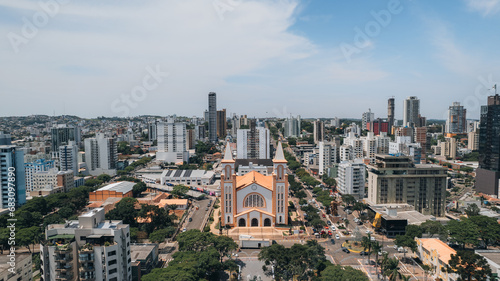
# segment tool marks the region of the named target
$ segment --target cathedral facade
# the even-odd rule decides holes
[[[271,227],[288,224],[288,185],[287,162],[284,155],[282,146],[280,142],[276,151],[276,155],[273,161],[273,173],[267,176],[255,171],[252,171],[242,176],[236,175],[235,168],[235,162],[232,156],[229,146],[226,147],[224,157],[221,163],[222,168],[221,181],[221,221],[222,225],[229,225],[232,227]]]

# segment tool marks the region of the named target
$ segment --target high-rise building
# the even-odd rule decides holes
[[[208,127],[209,133],[209,141],[213,142],[217,142],[218,141],[217,134],[217,116],[216,97],[216,93],[214,92],[210,92],[208,96],[209,102],[208,117],[208,121],[209,129]]]
[[[368,126],[367,125],[375,119],[374,117],[374,113],[371,112],[371,109],[368,110],[370,111],[362,113],[362,130],[367,130],[368,128]]]
[[[181,122],[175,122],[174,118],[169,117],[166,122],[162,122],[158,123],[157,129],[158,133],[158,150],[156,155],[156,159],[162,161],[169,163],[179,163],[188,162],[189,158],[189,153],[187,150],[187,137],[186,124]]]
[[[453,102],[453,105],[449,107],[448,116],[446,122],[445,132],[449,134],[463,134],[467,132],[466,109],[462,106],[461,106],[459,102]]]
[[[3,210],[13,206],[13,197],[16,206],[22,205],[26,203],[26,187],[25,180],[24,157],[24,151],[19,147],[12,145],[0,145],[0,174],[1,202],[0,206]]]
[[[153,122],[148,123],[148,139],[150,142],[154,142],[152,141],[157,140],[157,125],[158,121],[157,120],[151,121]]]
[[[413,96],[411,96],[404,100],[403,119],[403,127],[420,127],[420,116],[419,118],[420,110],[420,101],[417,97]]]
[[[430,142],[428,141],[427,132],[427,127],[415,127],[414,130],[414,142],[420,144],[422,151],[422,156],[425,157],[426,157],[427,148],[428,150],[429,148]]]
[[[76,145],[73,141],[69,141],[68,145],[63,145],[59,147],[59,167],[61,171],[65,171],[72,170],[75,176],[77,176],[79,171],[78,166],[78,149]]]
[[[11,135],[9,134],[4,134],[3,131],[0,131],[0,145],[11,145]]]
[[[287,118],[284,122],[284,136],[288,138],[289,137],[299,137],[301,133],[301,119],[300,115],[295,118],[291,117]]]
[[[372,132],[376,135],[380,135],[382,133],[390,133],[390,127],[389,122],[386,121],[379,118],[376,119],[371,121],[372,122],[367,123],[367,125],[366,129]]]
[[[361,159],[358,159],[353,161],[343,161],[339,163],[338,170],[338,189],[341,194],[349,194],[354,196],[358,199],[363,199],[365,194],[365,165]]]
[[[54,190],[55,189],[59,189],[59,192],[66,192],[75,187],[74,176],[73,171],[59,171],[55,168],[47,171],[40,171],[33,174],[33,184],[31,190],[27,191],[27,195],[32,197],[36,196],[37,191],[44,189]]]
[[[217,111],[217,118],[216,122],[217,126],[217,134],[218,138],[223,139],[226,137],[227,131],[227,124],[226,113],[226,109],[222,109],[222,110]]]
[[[318,146],[319,154],[319,174],[322,175],[327,172],[328,168],[330,168],[335,164],[337,163],[337,149],[338,149],[336,144],[331,142],[319,142]]]
[[[250,125],[250,129],[239,129],[237,132],[237,159],[271,159],[270,150],[270,130],[263,127],[256,127],[255,120],[251,120]]]
[[[447,157],[445,158],[456,159],[457,147],[456,139],[454,138],[446,138],[444,142],[440,142],[441,152],[440,156],[441,155]]]
[[[39,159],[33,162],[24,163],[25,173],[25,177],[26,193],[29,194],[34,188],[35,183],[34,179],[34,175],[39,172],[43,172],[48,171],[55,168],[55,162],[56,161],[52,160]]]
[[[42,279],[47,281],[66,280],[87,280],[132,281],[130,242],[130,232],[129,225],[123,224],[121,220],[105,220],[105,213],[104,208],[96,208],[79,216],[77,220],[68,221],[64,224],[52,224],[47,227],[45,233],[45,243],[40,244],[41,271]]]
[[[499,196],[500,164],[500,96],[498,95],[488,97],[487,105],[481,107],[481,115],[479,133],[479,166],[476,170],[476,192],[491,195]]]
[[[477,151],[479,148],[479,130],[475,131],[472,131],[468,133],[468,149],[473,151]]]
[[[107,174],[112,176],[116,174],[118,160],[116,139],[112,138],[107,138],[103,133],[97,133],[95,138],[89,138],[85,139],[84,143],[85,149],[85,160],[87,171],[90,175],[94,175]]]
[[[367,166],[368,172],[368,202],[375,205],[380,204],[410,204],[418,211],[426,215],[432,215],[437,217],[441,217],[445,216],[445,212],[447,177],[447,169],[439,165],[427,164],[414,164],[411,158],[407,156],[376,155],[376,164]]]
[[[188,129],[186,130],[187,134],[187,149],[194,149],[196,144],[196,140],[195,129]]]
[[[80,131],[79,127],[68,126],[65,124],[59,124],[51,128],[51,150],[53,154],[52,157],[56,159],[59,158],[57,154],[59,150],[59,147],[63,145],[67,145],[70,141],[74,141],[78,146],[80,143]]]
[[[392,134],[392,127],[394,126],[395,118],[395,101],[394,97],[392,97],[388,99],[388,133],[391,134]]]
[[[337,128],[339,128],[341,126],[340,121],[341,120],[337,117],[335,117],[335,118],[331,120],[331,126]]]
[[[324,140],[324,122],[318,119],[313,123],[313,129],[314,143],[317,144],[322,141]]]

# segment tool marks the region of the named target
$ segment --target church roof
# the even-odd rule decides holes
[[[236,189],[240,189],[250,185],[253,183],[255,183],[259,185],[272,191],[273,187],[272,176],[266,176],[259,173],[255,171],[252,171],[242,176],[237,176],[236,179]]]
[[[278,143],[278,146],[276,150],[275,158],[273,160],[274,163],[287,163],[287,160],[285,159],[282,144],[280,140]]]
[[[234,162],[234,160],[232,156],[232,152],[231,151],[229,142],[227,142],[224,154],[224,158],[222,159],[221,163],[225,163]]]

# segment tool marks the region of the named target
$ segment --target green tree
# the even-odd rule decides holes
[[[355,269],[349,266],[335,265],[328,265],[321,273],[320,280],[329,281],[347,281],[345,280],[354,281],[369,281],[368,277],[360,270]]]
[[[379,262],[379,255],[378,253],[382,251],[383,247],[384,246],[377,241],[376,241],[372,243],[373,254],[374,252],[375,254],[376,263],[378,266]],[[377,277],[378,275],[378,267],[377,265],[376,269]]]
[[[132,227],[138,226],[137,225],[136,217],[138,216],[138,210],[135,209],[135,204],[138,202],[136,198],[127,197],[122,199],[116,204],[114,209],[110,210],[106,215],[106,219],[117,220],[122,220],[124,224],[128,224]]]
[[[411,236],[407,235],[397,235],[395,240],[395,244],[399,247],[408,248],[412,250],[414,252],[416,252],[417,248],[417,244],[415,240]],[[406,252],[405,250],[404,254],[405,260],[406,258]]]
[[[299,190],[299,191],[295,193],[295,197],[299,199],[299,200],[307,197],[307,195],[303,190]]]
[[[41,229],[37,226],[31,226],[33,227],[19,229],[16,234],[16,244],[20,246],[24,246],[28,249],[31,254],[31,249],[30,245],[35,244],[39,242],[41,233]]]
[[[74,214],[74,210],[71,208],[66,206],[64,207],[63,207],[58,210],[58,214],[63,218],[66,219],[70,217]]]
[[[343,196],[342,194],[342,201],[348,206],[350,206],[356,202],[356,200],[353,195],[348,194],[344,194]]]
[[[134,185],[133,188],[132,193],[133,191],[133,197],[137,197],[141,195],[142,193],[143,192],[147,190],[147,185],[143,182],[139,182]]]
[[[111,176],[110,176],[106,174],[102,174],[100,175],[96,178],[102,182],[109,182],[111,180]]]
[[[172,194],[178,197],[184,197],[189,190],[189,187],[184,185],[175,185],[172,190]]]
[[[152,232],[149,236],[149,240],[154,243],[160,243],[164,242],[166,238],[170,238],[175,232],[175,228],[171,226],[168,227],[163,229],[159,229]]]
[[[398,271],[400,270],[399,265],[399,261],[397,258],[393,258],[387,260],[384,266],[383,273],[383,275],[388,277],[389,279],[389,281],[395,281],[399,278],[401,277],[401,273]]]
[[[500,240],[500,225],[495,218],[493,218],[481,215],[473,216],[467,219],[477,226],[478,234],[479,237],[482,241],[486,249],[488,245],[499,240]]]
[[[462,246],[463,249],[468,244],[477,245],[479,236],[479,232],[475,224],[469,219],[463,219],[462,221],[450,220],[446,227],[448,231],[450,238],[451,242],[456,243]]]
[[[478,216],[480,212],[480,208],[477,206],[478,205],[474,203],[470,205],[465,209],[465,213],[466,213],[468,217]]]
[[[446,231],[446,229],[444,225],[437,221],[428,220],[423,223],[420,226],[422,229],[424,233],[426,233],[430,234],[430,237],[432,237],[437,234],[441,236],[443,234],[447,236]]]
[[[416,225],[407,225],[405,229],[405,235],[409,237],[413,240],[415,238],[422,238],[423,230],[420,226]]]
[[[488,280],[491,275],[491,269],[487,261],[480,255],[476,254],[472,251],[461,250],[456,253],[458,254],[452,254],[446,270],[449,273],[456,273],[459,277],[456,281],[472,281],[470,280],[484,281]]]
[[[215,249],[219,252],[220,256],[220,261],[222,264],[222,258],[229,253],[237,249],[239,245],[235,243],[233,239],[227,236],[213,236],[211,240]]]
[[[165,209],[157,206],[158,205],[141,204],[141,208],[139,211],[138,216],[147,222],[142,224],[142,230],[146,231],[149,234],[156,230],[164,228],[168,226],[172,225],[172,217],[170,217]]]

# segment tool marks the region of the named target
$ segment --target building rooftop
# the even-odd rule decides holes
[[[259,173],[255,171],[252,171],[242,176],[237,176],[236,179],[236,187],[237,189],[245,187],[253,183],[255,183],[264,187],[270,190],[272,190],[273,189],[272,176],[266,176]]]
[[[118,182],[110,184],[107,185],[97,190],[98,191],[105,191],[105,190],[118,192],[120,193],[124,193],[124,194],[129,192],[132,191],[133,187],[136,183],[132,182],[122,181],[123,182]]]
[[[396,220],[403,219],[407,220],[408,224],[412,224],[419,225],[424,222],[428,220],[436,220],[435,216],[429,215],[424,215],[414,209],[414,207],[408,204],[380,204],[378,205],[371,205],[370,208],[374,211],[381,214],[386,220]]]
[[[148,254],[149,256],[152,251],[154,251],[157,246],[157,244],[131,244],[130,247],[131,254],[131,258],[132,262],[138,261],[142,261],[147,260]]]
[[[426,249],[430,251],[430,250],[434,250],[439,254],[439,258],[443,263],[448,264],[452,254],[456,254],[456,251],[449,246],[447,244],[436,238],[416,238],[418,239],[422,242],[422,246]]]
[[[180,178],[184,178],[188,177],[193,178],[211,178],[215,175],[213,171],[199,170],[164,170],[161,176],[161,177]]]
[[[490,261],[498,265],[500,265],[500,250],[475,250],[475,253],[481,255]]]

